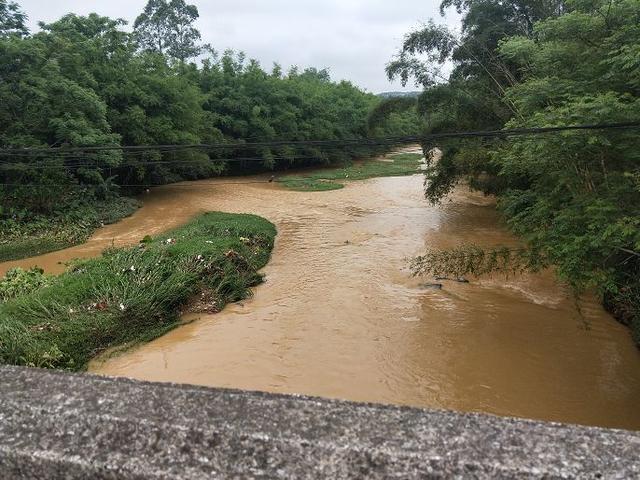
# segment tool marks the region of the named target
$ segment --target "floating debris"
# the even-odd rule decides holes
[[[467,279],[463,277],[459,277],[452,279],[452,278],[436,276],[435,279],[437,281],[454,281],[460,283],[471,283]]]

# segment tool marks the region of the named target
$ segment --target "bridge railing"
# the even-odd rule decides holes
[[[346,402],[314,398],[141,382],[13,367],[0,367],[0,479],[26,478],[231,478],[422,478],[426,477],[521,478],[640,478],[640,433],[555,424],[490,416]]]

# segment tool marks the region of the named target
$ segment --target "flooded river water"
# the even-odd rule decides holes
[[[129,244],[185,222],[202,211],[250,212],[266,217],[277,225],[278,236],[272,259],[264,270],[267,282],[256,289],[254,298],[229,306],[219,314],[186,318],[192,322],[125,354],[90,365],[91,372],[149,380],[326,396],[347,399],[482,412],[602,426],[640,429],[640,353],[632,343],[628,330],[613,320],[593,298],[580,299],[579,308],[569,291],[558,284],[550,273],[512,278],[494,277],[463,283],[444,281],[441,291],[420,286],[433,280],[410,277],[405,259],[429,247],[449,247],[463,243],[512,244],[516,241],[500,224],[491,200],[461,187],[442,207],[431,207],[422,196],[422,176],[409,177],[382,178],[350,183],[343,190],[324,192],[290,192],[275,184],[225,184],[229,179],[158,188],[144,198],[144,207],[127,219],[99,230],[87,244],[33,259],[0,265],[0,269],[38,264],[50,272],[62,271],[60,263],[74,257],[97,255],[105,246]]]

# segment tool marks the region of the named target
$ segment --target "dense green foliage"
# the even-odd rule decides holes
[[[433,24],[408,36],[400,56],[389,65],[388,74],[407,80],[412,77],[427,88],[418,102],[430,132],[444,131],[598,124],[640,121],[640,4],[638,0],[499,1],[486,0],[444,1],[443,9],[453,5],[464,14],[462,37],[457,37],[444,27]],[[512,138],[504,141],[454,141],[424,144],[426,150],[438,145],[444,153],[441,160],[432,164],[427,175],[426,194],[433,202],[442,199],[460,179],[466,179],[474,187],[498,195],[499,205],[512,229],[528,242],[529,250],[512,256],[510,261],[533,268],[554,263],[560,276],[578,289],[597,287],[608,304],[623,321],[632,324],[640,341],[640,214],[640,192],[637,181],[640,170],[640,129],[562,132],[555,134]],[[452,255],[426,255],[416,268],[425,270],[425,262],[440,263],[439,271],[448,265],[459,273],[464,264],[474,271],[476,263],[486,270],[478,252],[465,247]],[[434,67],[451,59],[456,67],[447,82],[440,82]],[[426,63],[418,54],[427,55]]]
[[[386,135],[393,136],[417,136],[425,129],[421,118],[417,110],[417,100],[415,96],[398,96],[386,98],[375,106],[370,112],[368,118],[368,126],[370,134],[374,137],[382,137]]]
[[[369,111],[381,100],[345,82],[333,83],[327,71],[311,68],[301,71],[294,67],[287,74],[277,65],[268,73],[256,62],[228,50],[220,57],[210,49],[200,65],[184,61],[201,51],[193,25],[198,10],[182,1],[151,0],[130,34],[123,29],[124,22],[92,14],[86,17],[68,15],[31,35],[2,35],[0,46],[0,147],[85,147],[89,146],[212,143],[281,140],[335,140],[367,137]],[[255,157],[263,161],[257,168],[284,168],[296,165],[342,161],[371,152],[371,148],[330,149],[281,147],[232,151],[209,151],[195,150],[175,152],[149,151],[128,154],[112,151],[80,155],[24,154],[0,157],[1,198],[4,216],[22,212],[47,213],[82,190],[82,197],[91,201],[139,191],[145,186],[212,176],[231,169],[221,158]],[[233,163],[234,171],[245,171],[248,165]],[[160,36],[166,44],[152,46]]]
[[[66,203],[55,209],[49,214],[30,215],[26,214],[26,219],[15,215],[2,221],[0,225],[1,232],[0,241],[0,262],[39,255],[65,248],[85,242],[96,229],[104,225],[114,223],[134,212],[139,207],[139,202],[131,198],[125,197],[116,197],[108,200],[88,202],[78,197],[75,202]]]
[[[33,268],[27,271],[17,268],[8,271],[4,278],[0,279],[0,301],[4,302],[30,293],[36,290],[48,285],[50,278],[45,275],[43,270],[39,268]]]
[[[124,22],[92,14],[85,17],[70,14],[50,24],[40,24],[41,31],[29,35],[24,25],[25,17],[15,2],[0,1],[0,148],[124,146],[263,142],[277,140],[291,141],[357,139],[371,135],[370,113],[382,100],[345,81],[334,83],[326,70],[291,68],[286,74],[278,64],[269,72],[240,52],[227,51],[220,56],[208,46],[199,44],[200,35],[193,23],[198,17],[198,9],[182,0],[150,0],[129,33]],[[357,157],[381,151],[380,147],[323,148],[282,146],[276,148],[152,150],[129,152],[110,150],[88,153],[0,153],[0,234],[4,235],[5,245],[20,232],[39,230],[49,217],[71,220],[98,205],[116,202],[120,196],[137,194],[149,186],[226,174],[241,174],[274,169],[348,162]],[[372,129],[375,135],[400,134],[411,128],[415,132],[415,109],[395,112],[380,119]],[[85,235],[72,235],[72,242],[50,237],[24,241],[41,252],[80,241]],[[19,246],[0,254],[0,259],[15,258],[27,249]],[[187,63],[199,56],[198,62]]]
[[[260,282],[262,277],[256,271],[268,262],[276,233],[275,227],[259,216],[207,213],[184,226],[157,239],[146,239],[136,248],[108,250],[102,257],[77,262],[64,274],[54,277],[44,277],[41,271],[11,271],[0,283],[0,298],[10,299],[0,305],[0,363],[81,370],[91,358],[108,348],[150,339],[177,325],[179,313],[197,293],[200,300],[194,309],[218,311],[229,301],[236,301],[250,295],[249,287]]]

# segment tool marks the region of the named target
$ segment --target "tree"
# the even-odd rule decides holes
[[[394,136],[411,135],[419,135],[424,127],[416,109],[417,105],[417,99],[411,96],[391,97],[384,99],[370,111],[368,118],[368,128],[369,132],[372,137],[380,137],[386,135]]]
[[[183,0],[149,0],[143,12],[136,20],[134,24],[134,31],[141,47],[145,50],[168,55],[183,62],[200,54],[205,47],[198,44],[202,34],[194,27],[194,22],[200,17],[196,5],[189,5]]]
[[[23,36],[28,34],[28,30],[25,24],[27,17],[25,13],[21,11],[19,6],[16,2],[4,0],[0,0],[0,38],[5,37],[10,35]]]
[[[559,15],[564,11],[564,0],[443,0],[440,7],[442,15],[447,7],[455,7],[459,13],[463,13],[461,34],[457,34],[445,25],[439,25],[431,20],[422,28],[408,34],[398,55],[387,65],[387,73],[390,79],[398,78],[406,85],[412,78],[417,85],[425,87],[422,104],[428,103],[432,107],[442,96],[443,90],[442,85],[448,85],[453,91],[450,96],[458,96],[458,101],[454,103],[460,109],[454,109],[447,103],[435,105],[437,111],[442,106],[447,113],[447,120],[441,125],[437,122],[430,122],[433,129],[467,126],[471,123],[477,129],[499,128],[512,117],[521,115],[517,107],[504,92],[520,80],[517,68],[507,59],[498,54],[498,46],[503,39],[516,35],[530,38],[534,35],[533,26],[535,22]],[[454,68],[448,79],[443,75],[441,66],[453,62]],[[481,107],[485,114],[479,117],[475,112]],[[432,89],[437,89],[435,98],[429,98]]]
[[[578,291],[595,287],[618,317],[633,327],[636,340],[640,342],[640,219],[637,212],[640,201],[637,179],[640,174],[640,143],[637,129],[603,130],[566,132],[545,136],[525,136],[499,141],[459,140],[424,144],[426,150],[438,145],[445,154],[427,170],[425,195],[435,203],[447,195],[459,180],[466,179],[471,186],[498,196],[498,205],[511,229],[528,243],[525,249],[484,249],[480,246],[464,246],[450,251],[428,252],[413,263],[416,273],[482,274],[492,271],[532,270],[552,263],[560,277]],[[416,53],[441,54],[454,60],[456,67],[449,81],[427,87],[419,102],[430,131],[478,129],[490,121],[493,129],[639,122],[640,118],[640,3],[636,0],[576,0],[560,2],[469,0],[444,1],[443,6],[453,5],[463,12],[463,36],[449,44],[449,36],[437,36],[438,30],[433,25],[408,37],[403,52],[407,57],[393,66],[390,73],[407,71]]]
[[[169,6],[166,0],[149,0],[142,14],[137,17],[134,24],[134,31],[140,45],[143,49],[161,54],[165,53],[170,43],[170,34],[171,30],[168,20],[170,16]]]
[[[107,120],[107,107],[96,92],[65,76],[58,60],[49,55],[40,35],[23,39],[15,37],[0,41],[0,97],[0,145],[7,147],[80,146],[109,145],[117,144],[121,138],[112,132]],[[40,158],[36,155],[22,157],[19,162],[3,163],[0,175],[2,182],[13,185],[0,190],[1,203],[9,208],[27,209],[32,212],[49,212],[77,190],[78,181],[90,186],[91,193],[103,190],[103,182],[98,169],[117,165],[121,156],[116,152],[105,152],[95,156],[92,166],[75,170],[73,175],[69,173],[68,158]]]
[[[195,57],[201,53],[204,47],[197,44],[201,38],[201,34],[193,25],[195,21],[199,18],[199,13],[196,6],[186,4],[184,0],[171,0],[169,5],[171,13],[171,24],[172,28],[171,43],[169,47],[168,54],[173,57],[178,59],[183,62],[187,59]]]

